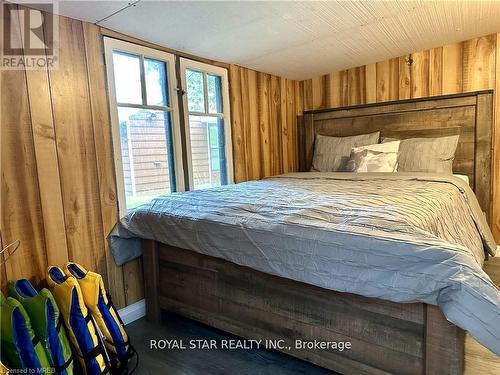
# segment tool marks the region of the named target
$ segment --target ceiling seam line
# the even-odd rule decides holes
[[[98,20],[93,24],[97,25],[101,22],[105,21],[115,15],[135,5],[141,1],[142,0],[137,0],[131,2],[124,7],[120,9],[101,19]]]

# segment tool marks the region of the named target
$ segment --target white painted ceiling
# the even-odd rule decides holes
[[[322,74],[378,61],[412,52],[456,42],[500,31],[500,1],[317,1],[261,1],[257,2],[241,1],[139,1],[59,1],[59,14],[91,22],[160,45],[200,56],[294,79],[306,79]]]

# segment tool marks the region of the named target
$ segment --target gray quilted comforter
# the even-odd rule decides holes
[[[457,178],[423,174],[386,173],[293,173],[257,181],[192,192],[178,193],[156,199],[138,208],[121,220],[110,236],[111,247],[116,261],[121,264],[141,254],[139,238],[151,239],[174,246],[221,258],[268,273],[312,284],[329,289],[399,302],[422,302],[438,305],[448,320],[464,329],[496,354],[500,356],[500,292],[482,268],[485,252],[495,255],[496,245],[473,193],[466,183]]]

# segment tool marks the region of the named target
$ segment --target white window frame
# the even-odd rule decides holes
[[[224,133],[226,165],[227,183],[234,184],[233,161],[231,126],[231,118],[229,98],[229,91],[228,70],[224,68],[196,61],[184,58],[180,58],[180,74],[182,87],[184,91],[183,100],[184,118],[188,172],[190,189],[194,189],[193,173],[191,144],[189,122],[189,116],[186,77],[186,69],[190,69],[206,73],[217,75],[221,77],[223,104]],[[215,114],[200,114],[198,115],[220,117]],[[196,115],[196,112],[191,112]]]
[[[129,53],[167,62],[167,78],[169,94],[169,110],[171,117],[172,136],[176,191],[185,191],[183,166],[182,157],[182,151],[177,93],[177,80],[175,66],[175,55],[155,49],[131,43],[108,37],[104,37],[105,56],[108,84],[108,89],[112,134],[116,182],[119,213],[121,218],[127,215],[126,199],[122,159],[118,113],[118,105],[116,97],[113,61],[113,51]]]

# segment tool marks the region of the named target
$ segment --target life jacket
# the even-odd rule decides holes
[[[38,293],[27,279],[22,279],[15,281],[8,281],[7,288],[9,296],[18,300],[23,306],[30,318],[32,327],[36,336],[40,341],[47,353],[51,366],[55,370],[52,373],[64,375],[73,375],[74,371],[73,366],[73,358],[70,346],[57,305],[52,295],[49,290],[44,288]]]
[[[0,375],[8,375],[8,373],[9,369],[1,362],[0,363]]]
[[[112,302],[110,295],[106,292],[102,278],[100,274],[87,270],[79,264],[72,262],[68,262],[65,267],[65,271],[68,275],[76,278],[82,291],[85,303],[104,338],[104,343],[110,357],[110,361],[113,373],[120,374],[133,372],[137,366],[137,354],[130,344],[128,335],[118,312]],[[135,367],[129,371],[128,366],[129,360],[136,355]]]
[[[50,267],[48,270],[47,282],[61,313],[71,341],[74,347],[77,356],[85,374],[90,375],[101,375],[108,374],[110,370],[108,358],[94,322],[84,302],[84,299],[78,282],[74,277],[65,275],[62,269],[58,267]]]
[[[34,370],[35,373],[50,373],[51,369],[50,363],[45,350],[32,329],[29,316],[23,307],[20,302],[11,297],[5,298],[4,293],[0,293],[0,309],[1,329],[0,334],[2,358],[10,368]]]

